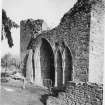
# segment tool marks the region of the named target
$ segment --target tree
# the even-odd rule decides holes
[[[19,72],[21,72],[22,66],[23,65],[21,59],[18,57],[13,57],[11,60],[11,65],[12,65],[17,69],[18,69]]]
[[[6,12],[3,8],[2,11],[2,27],[1,40],[5,39],[4,38],[4,35],[7,39],[9,47],[11,47],[15,44],[13,44],[13,40],[11,34],[11,28],[17,28],[20,26],[17,24],[8,17],[7,18]]]
[[[9,54],[4,55],[1,59],[1,65],[4,69],[5,67],[5,72],[6,72],[8,68],[9,68],[11,64],[10,59],[11,61],[11,55]]]
[[[23,66],[22,68],[23,64],[20,58],[21,57],[12,56],[12,55],[8,53],[9,54],[5,54],[1,59],[1,67],[5,69],[5,71],[6,73],[9,69],[9,71],[13,69],[10,68],[12,67],[16,68],[12,71],[16,70],[14,71],[18,72],[22,72],[22,70]]]

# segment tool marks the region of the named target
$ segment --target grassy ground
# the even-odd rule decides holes
[[[27,85],[25,89],[20,88],[22,87],[22,82],[17,80],[12,80],[7,83],[1,83],[1,88],[0,90],[1,92],[0,105],[44,105],[42,101],[40,100],[42,100],[42,96],[49,93],[48,92],[48,91],[40,87],[29,85]]]

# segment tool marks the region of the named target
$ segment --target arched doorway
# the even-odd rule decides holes
[[[56,71],[55,76],[56,74],[55,79],[56,83],[55,81],[55,86],[60,87],[62,86],[63,82],[63,75],[62,62],[62,56],[60,50],[58,49],[55,54],[55,73]]]
[[[72,81],[72,58],[71,53],[68,47],[66,45],[65,48],[63,52],[63,71],[64,77],[63,75],[64,80],[63,78],[63,84],[66,84],[68,80],[69,81]]]
[[[53,85],[55,84],[55,75],[54,60],[54,56],[53,51],[49,43],[46,39],[42,38],[42,43],[40,47],[40,58],[41,72],[41,76],[43,80],[47,80],[47,79],[51,80]],[[46,85],[44,82],[43,85]]]

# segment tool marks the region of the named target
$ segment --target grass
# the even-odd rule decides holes
[[[1,93],[0,104],[3,105],[44,105],[44,104],[41,100],[43,95],[49,94],[48,93],[48,91],[40,87],[35,86],[27,84],[26,88],[24,89],[20,88],[22,87],[22,82],[17,80],[10,80],[9,82],[5,83],[1,83],[1,90],[0,88]]]

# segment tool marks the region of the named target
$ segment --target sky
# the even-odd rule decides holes
[[[21,19],[22,20],[24,20],[28,18],[39,19],[37,18],[41,19],[45,19],[44,20],[50,28],[52,28],[58,25],[62,16],[73,7],[74,3],[76,3],[77,0],[2,0],[2,8],[6,10],[7,14],[7,16],[11,18],[14,21],[19,24],[20,24]],[[17,29],[12,29],[12,33],[14,44],[13,48],[9,48],[7,42],[7,40],[3,40],[1,43],[2,47],[1,46],[2,50],[1,55],[2,56],[7,53],[9,52],[10,53],[14,55],[19,55],[20,47],[20,30],[19,28]]]

